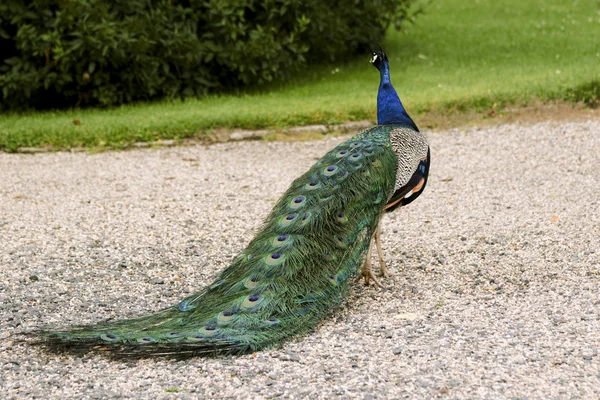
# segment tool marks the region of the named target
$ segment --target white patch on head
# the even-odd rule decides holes
[[[370,62],[373,63],[377,60],[378,57],[377,54],[374,54]]]

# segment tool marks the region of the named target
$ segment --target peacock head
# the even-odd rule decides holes
[[[380,47],[380,49],[373,53],[373,55],[371,59],[371,63],[379,70],[381,70],[381,68],[388,59],[386,54]]]

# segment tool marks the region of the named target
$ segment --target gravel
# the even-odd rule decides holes
[[[429,186],[417,202],[386,217],[383,223],[383,252],[395,276],[386,280],[387,290],[354,284],[350,298],[312,334],[287,343],[284,347],[244,356],[213,359],[114,361],[98,355],[51,355],[18,340],[19,334],[44,325],[69,325],[138,315],[170,305],[210,281],[247,242],[287,185],[341,138],[305,143],[247,142],[100,153],[0,154],[0,388],[3,398],[101,399],[108,398],[188,399],[205,398],[377,398],[520,399],[600,398],[600,119],[575,122],[516,125],[428,132],[433,151]]]

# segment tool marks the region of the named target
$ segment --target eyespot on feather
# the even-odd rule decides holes
[[[137,342],[143,344],[148,344],[153,342],[154,341],[153,338],[149,337],[145,337],[137,339]]]
[[[337,246],[342,248],[346,248],[347,246],[347,244],[344,238],[340,236],[335,236],[334,239]]]
[[[341,150],[337,152],[335,156],[337,157],[335,158],[341,158],[347,156],[349,152],[347,151],[349,150]]]
[[[301,219],[301,226],[305,226],[306,225],[310,222],[312,215],[310,212],[305,212],[307,213],[304,213]]]
[[[211,337],[216,336],[219,332],[219,330],[215,327],[211,326],[207,326],[202,328],[201,328],[198,330],[199,336],[206,337]]]
[[[320,182],[316,181],[312,181],[304,185],[304,189],[307,190],[314,190],[319,188],[322,186]]]
[[[348,222],[348,220],[347,216],[343,213],[338,213],[336,216],[336,221],[340,223],[344,224]]]
[[[110,342],[114,342],[118,340],[118,337],[112,334],[102,334],[98,337],[102,340]]]
[[[245,310],[250,310],[255,308],[264,301],[264,297],[262,297],[258,295],[253,295],[246,297],[242,302],[242,303],[240,307]]]
[[[289,207],[293,209],[297,209],[304,206],[306,203],[306,197],[304,196],[298,196],[292,200],[288,205]]]
[[[289,243],[291,241],[291,237],[289,235],[283,234],[282,234],[273,239],[272,244],[273,247],[280,247],[284,245]]]
[[[217,320],[217,324],[220,326],[224,326],[229,324],[234,321],[237,317],[236,313],[230,312],[223,312],[218,315]]]
[[[327,278],[327,279],[332,285],[336,286],[338,285],[338,281],[336,276],[334,275],[329,275]]]
[[[280,320],[275,318],[271,318],[264,321],[265,325],[269,326],[270,327],[276,326],[281,324]]]
[[[327,177],[330,177],[336,174],[339,168],[336,166],[334,164],[323,169],[323,175]]]
[[[271,254],[266,258],[265,263],[269,266],[275,266],[279,265],[283,263],[285,259],[285,255],[282,255],[284,254],[277,252],[275,252]]]
[[[246,278],[244,281],[244,286],[248,289],[253,289],[257,287],[259,283],[260,279],[260,278],[256,276],[251,276],[253,277]]]
[[[353,153],[349,158],[350,161],[352,162],[356,162],[362,159],[363,157],[363,155],[362,154],[357,152],[358,153]]]
[[[289,214],[281,218],[279,225],[283,227],[289,226],[290,225],[296,220],[297,216],[297,214],[293,213],[291,214]]]

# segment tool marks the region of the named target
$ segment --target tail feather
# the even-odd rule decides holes
[[[145,317],[60,330],[48,330],[37,333],[49,347],[60,347],[111,350],[118,354],[197,355],[250,352],[277,344],[291,337],[308,333],[347,292],[349,279],[360,265],[387,200],[393,190],[396,159],[389,143],[389,127],[377,126],[365,131],[332,150],[292,184],[276,205],[258,234],[211,285],[173,306]]]

